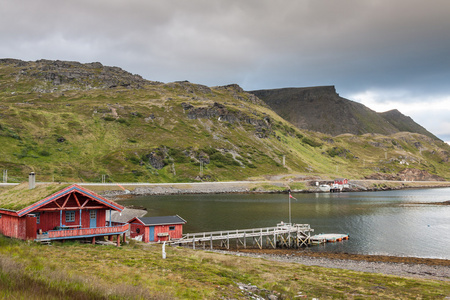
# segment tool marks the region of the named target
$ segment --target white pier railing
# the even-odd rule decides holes
[[[241,229],[225,231],[218,231],[198,233],[187,233],[180,239],[172,242],[173,244],[184,245],[192,244],[192,246],[195,250],[196,244],[200,244],[205,248],[206,243],[210,243],[210,247],[212,250],[214,241],[220,241],[221,247],[225,247],[229,250],[230,240],[236,240],[236,246],[242,245],[245,249],[247,246],[247,239],[251,239],[253,241],[253,245],[257,245],[261,250],[263,246],[263,238],[266,237],[266,245],[276,248],[277,246],[290,248],[291,247],[298,247],[310,244],[310,238],[311,234],[314,230],[310,228],[310,224],[299,224],[279,223],[276,227],[272,227],[245,229]]]

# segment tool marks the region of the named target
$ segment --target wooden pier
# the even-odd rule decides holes
[[[190,233],[184,234],[182,238],[171,243],[175,245],[192,245],[193,250],[198,246],[202,247],[205,249],[208,244],[212,250],[214,242],[220,242],[220,246],[229,249],[230,247],[230,241],[234,240],[236,244],[236,248],[242,247],[245,248],[249,245],[248,242],[254,247],[255,245],[261,249],[265,246],[275,248],[279,247],[292,248],[297,248],[303,246],[307,246],[311,244],[310,236],[314,229],[311,229],[309,224],[297,224],[281,223],[274,227],[270,227],[225,231],[221,231],[197,233]]]

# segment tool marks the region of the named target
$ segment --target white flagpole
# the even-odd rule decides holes
[[[290,191],[289,194],[289,223],[291,226],[291,200]]]

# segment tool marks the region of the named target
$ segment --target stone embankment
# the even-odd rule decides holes
[[[291,181],[279,180],[277,181],[247,181],[225,182],[208,182],[182,183],[140,184],[121,184],[130,192],[126,193],[121,189],[117,187],[112,190],[103,191],[102,194],[108,197],[128,197],[148,195],[166,195],[189,194],[210,194],[233,193],[286,193],[290,190],[295,193],[314,193],[321,192],[318,188],[316,183],[331,183],[327,181]],[[346,192],[373,191],[398,190],[412,188],[429,188],[450,187],[450,182],[434,181],[396,181],[374,180],[351,180],[349,189],[345,189]],[[303,189],[290,188],[300,182],[306,187]]]

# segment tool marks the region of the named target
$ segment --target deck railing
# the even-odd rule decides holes
[[[128,223],[122,225],[116,226],[107,227],[85,228],[70,229],[54,230],[49,230],[46,238],[50,239],[61,238],[66,237],[71,238],[79,236],[91,236],[102,235],[117,234],[125,232],[130,228]]]
[[[220,231],[197,233],[190,233],[184,234],[180,240],[177,240],[177,243],[190,243],[194,241],[202,242],[200,241],[219,240],[233,238],[251,237],[260,236],[265,236],[269,235],[299,232],[311,232],[315,230],[311,229],[309,224],[291,224],[287,223],[285,224],[279,224],[275,227],[256,228],[248,229],[240,229],[236,230]]]

